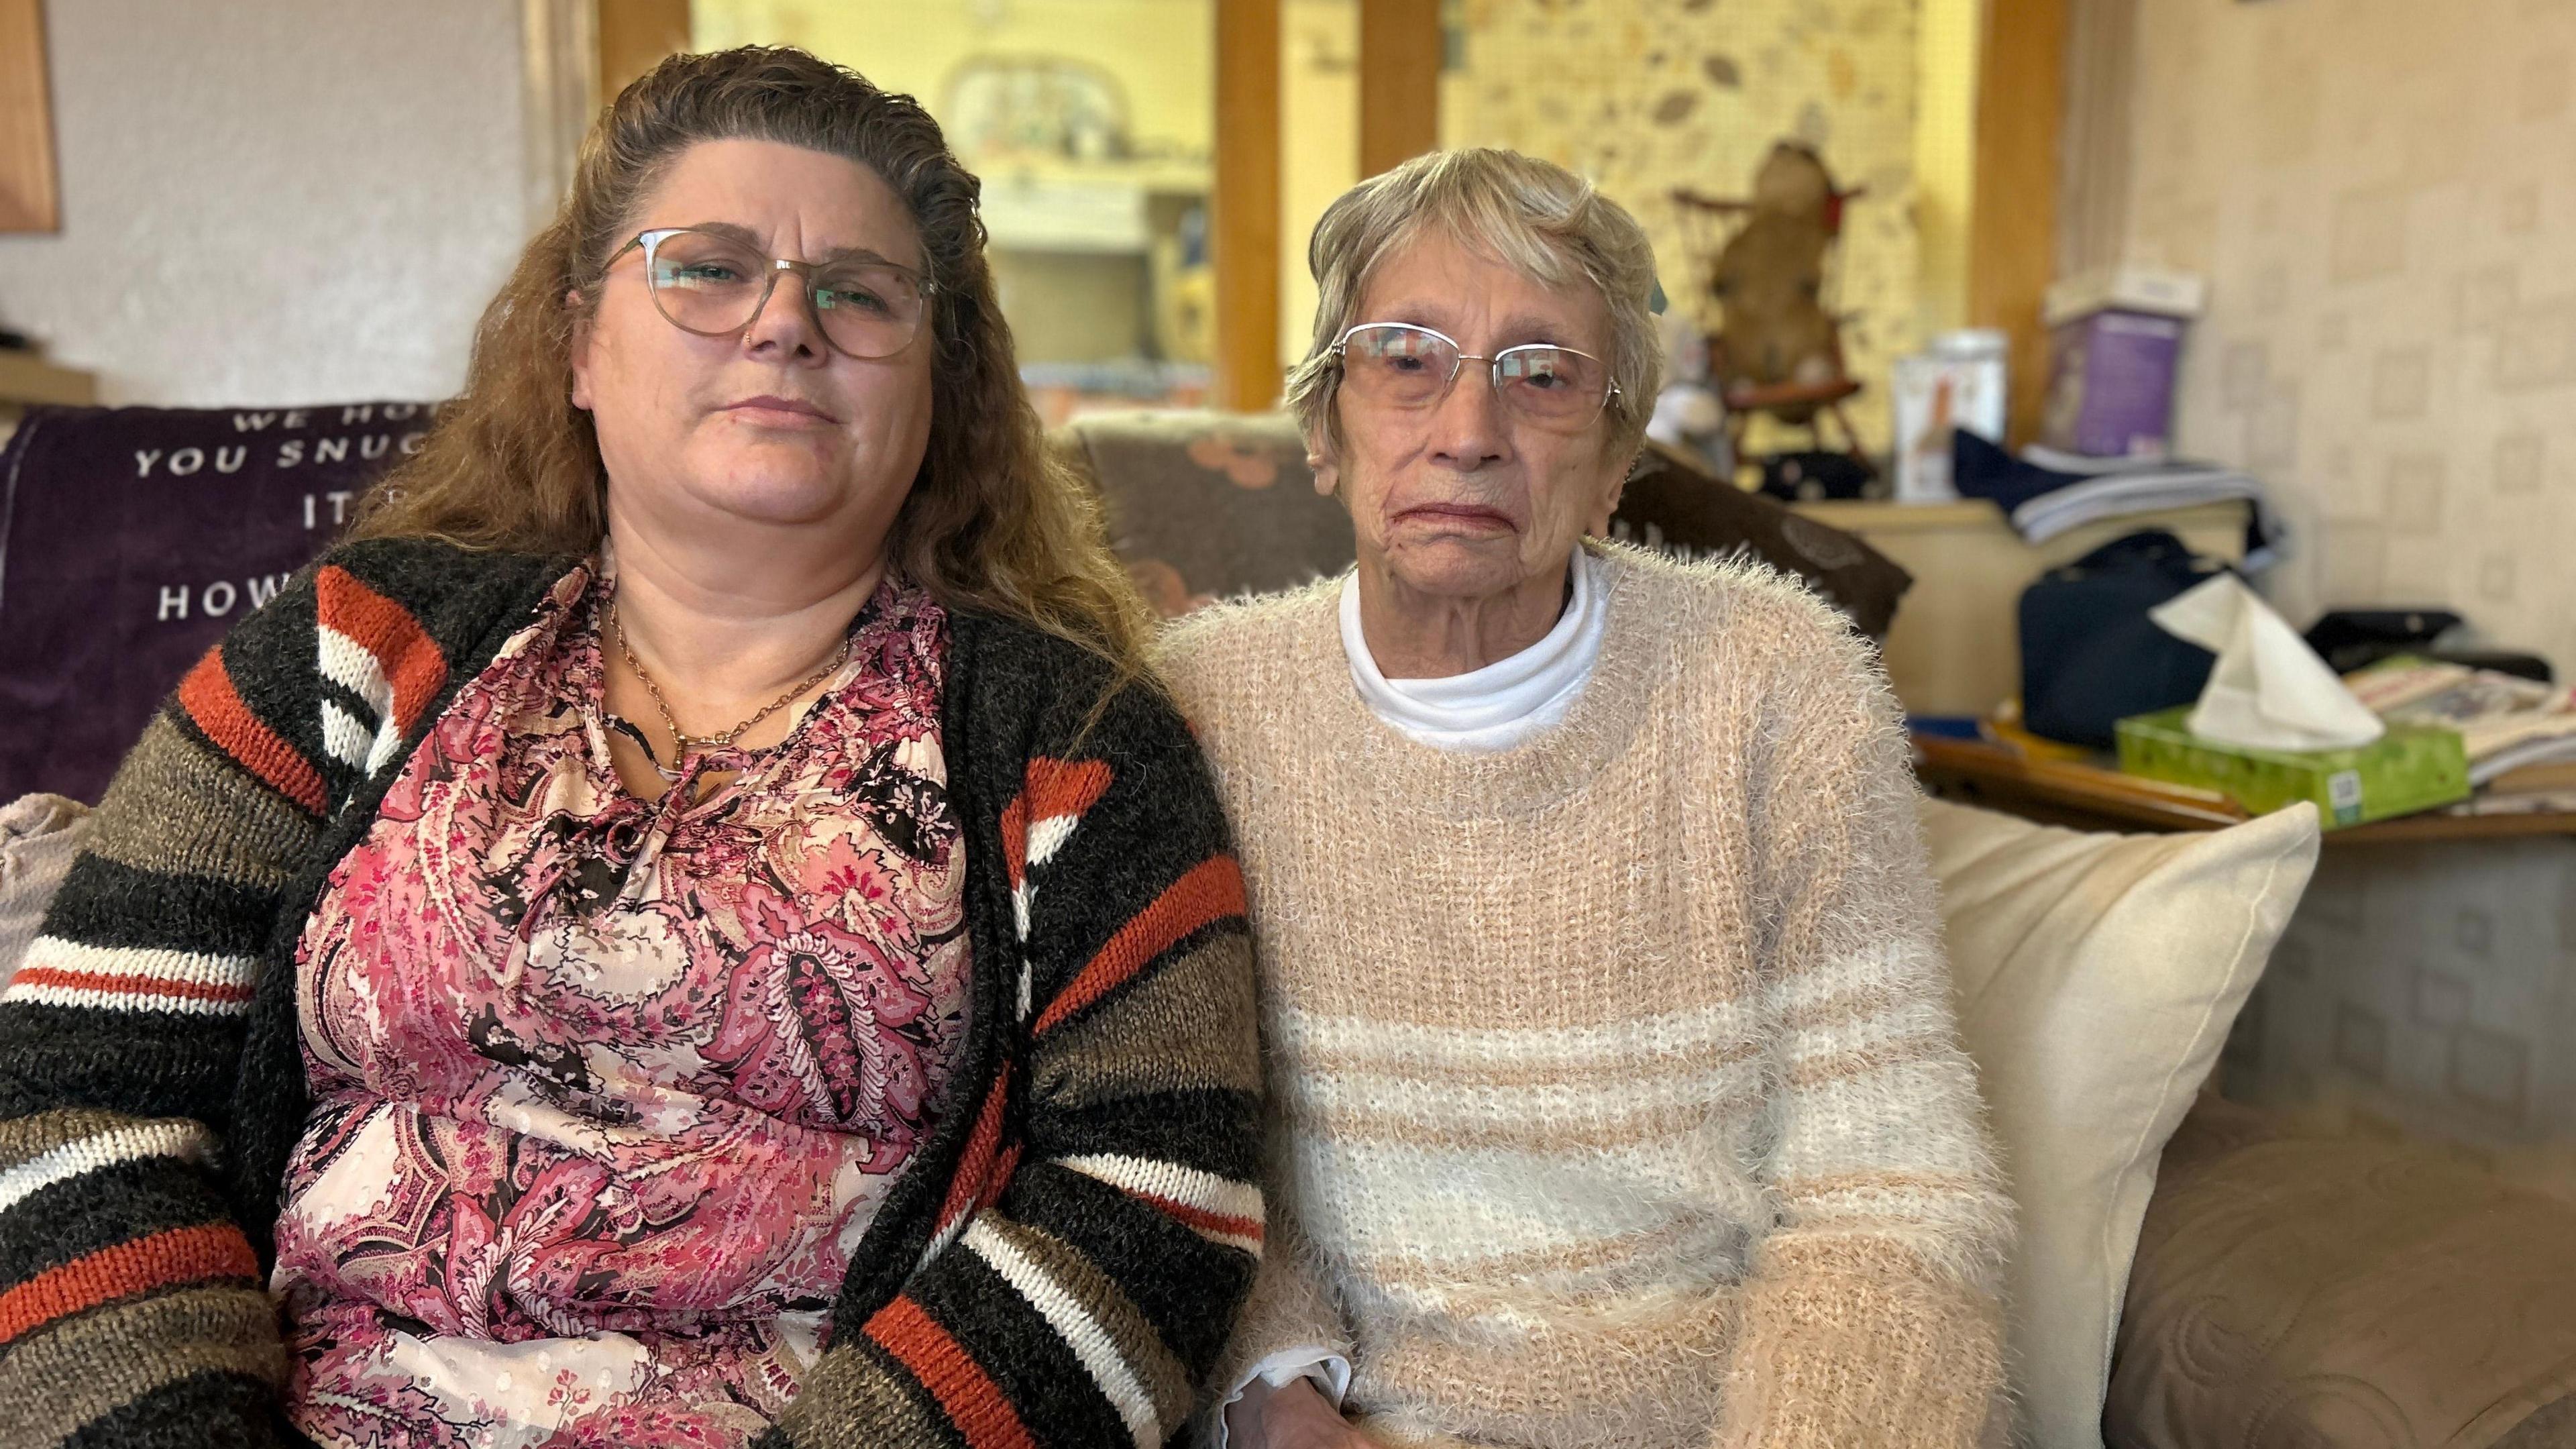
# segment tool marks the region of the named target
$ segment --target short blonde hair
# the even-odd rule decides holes
[[[1311,448],[1337,451],[1342,440],[1333,405],[1341,373],[1331,348],[1346,329],[1365,319],[1354,316],[1371,276],[1396,250],[1433,227],[1554,289],[1587,282],[1604,297],[1610,322],[1609,371],[1619,391],[1607,410],[1613,456],[1632,455],[1641,445],[1661,381],[1662,351],[1650,311],[1657,272],[1651,242],[1633,216],[1572,171],[1507,149],[1473,148],[1428,153],[1359,184],[1331,203],[1317,225],[1309,245],[1309,265],[1320,289],[1311,349],[1289,376],[1285,398]]]

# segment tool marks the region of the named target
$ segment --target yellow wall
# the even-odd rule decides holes
[[[696,0],[692,7],[693,43],[702,50],[748,43],[791,43],[861,71],[882,88],[911,93],[939,114],[948,80],[960,62],[977,55],[1044,56],[1094,63],[1122,79],[1137,141],[1161,145],[1204,160],[1213,145],[1213,5],[1217,0]]]
[[[1914,142],[1915,187],[1914,214],[1918,254],[1918,325],[1923,336],[1966,325],[1970,209],[1974,194],[1975,119],[1984,0],[1919,0],[1916,122]]]
[[[1161,314],[1143,253],[1028,248],[1014,243],[1003,219],[1020,184],[1078,182],[1142,191],[1158,253],[1172,251],[1177,211],[1208,191],[1213,134],[1213,0],[936,0],[696,0],[692,42],[702,50],[747,43],[790,43],[854,68],[885,89],[913,94],[947,125],[962,160],[985,176],[986,216],[994,231],[993,265],[1002,305],[1014,324],[1024,362],[1103,362],[1135,358],[1160,345],[1165,356],[1188,356],[1187,338],[1156,335]],[[1088,163],[1057,157],[979,155],[952,110],[953,82],[966,62],[997,59],[1084,63],[1107,73],[1123,98],[1128,158]]]
[[[1307,263],[1307,241],[1326,206],[1358,181],[1357,66],[1359,0],[1287,0],[1282,6],[1282,209],[1280,330],[1282,362],[1291,366],[1303,358],[1311,342],[1318,291]]]

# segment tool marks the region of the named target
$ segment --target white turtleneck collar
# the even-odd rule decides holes
[[[1344,578],[1339,599],[1341,634],[1355,685],[1372,712],[1390,726],[1419,743],[1446,750],[1491,752],[1510,749],[1562,721],[1583,689],[1600,656],[1608,609],[1601,562],[1588,550],[1577,549],[1571,570],[1570,599],[1550,632],[1529,648],[1469,673],[1444,678],[1391,680],[1382,674],[1367,645],[1362,628],[1356,574]]]

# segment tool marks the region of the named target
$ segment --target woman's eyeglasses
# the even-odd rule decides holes
[[[658,311],[679,329],[702,336],[736,336],[754,324],[784,274],[793,274],[828,345],[855,360],[880,359],[903,351],[916,335],[936,285],[907,268],[875,259],[812,263],[772,258],[740,239],[711,229],[668,228],[643,231],[609,260],[611,266],[628,251],[642,249],[649,292]]]
[[[1330,348],[1342,367],[1344,389],[1366,406],[1408,410],[1432,407],[1445,399],[1466,360],[1487,361],[1491,388],[1511,411],[1530,421],[1558,430],[1578,430],[1590,424],[1618,391],[1604,362],[1582,351],[1539,342],[1506,348],[1487,358],[1465,353],[1457,341],[1430,328],[1404,323],[1369,323],[1349,327]]]

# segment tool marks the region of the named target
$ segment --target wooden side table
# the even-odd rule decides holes
[[[1912,736],[1918,778],[1936,795],[2070,828],[2137,832],[2218,829],[2250,818],[2233,799],[2217,792],[2166,783],[2079,763],[2031,760],[2001,745],[1920,734]],[[2329,831],[2322,838],[2331,847],[2576,835],[2576,813],[2463,816],[2427,813]]]

